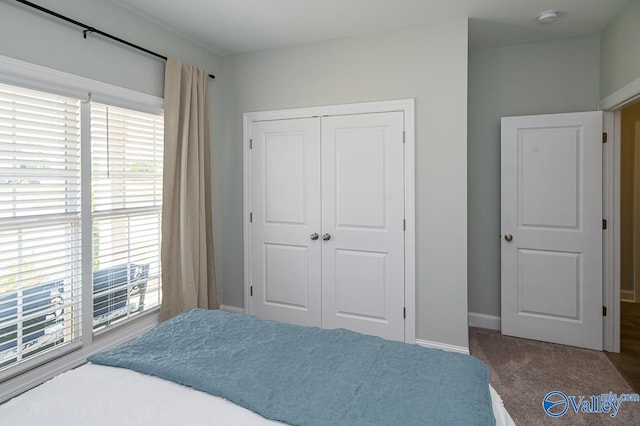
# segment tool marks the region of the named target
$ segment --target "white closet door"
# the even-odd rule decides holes
[[[251,283],[253,287],[252,313],[260,317],[303,325],[321,326],[321,239],[312,239],[312,234],[321,232],[320,177],[320,127],[318,118],[258,122],[252,124],[251,175],[251,208],[253,219],[251,226]]]
[[[322,280],[322,328],[343,328],[396,340],[404,341],[404,181],[403,112],[383,113],[322,117]]]

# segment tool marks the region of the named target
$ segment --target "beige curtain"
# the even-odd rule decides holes
[[[218,309],[218,298],[215,276],[213,245],[211,201],[210,141],[208,97],[208,74],[204,71],[169,58],[166,65],[165,80],[164,162],[161,254],[162,266],[162,291],[161,320],[166,320],[185,310],[195,307],[213,309]]]

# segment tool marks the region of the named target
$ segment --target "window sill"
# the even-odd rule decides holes
[[[0,404],[41,384],[60,374],[86,363],[87,357],[99,352],[121,344],[131,339],[153,327],[159,322],[159,309],[154,309],[148,313],[142,314],[139,318],[133,319],[112,330],[95,336],[92,343],[48,362],[7,379],[0,374]]]

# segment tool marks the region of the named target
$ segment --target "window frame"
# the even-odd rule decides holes
[[[63,96],[75,98],[81,101],[80,113],[81,127],[80,131],[81,143],[81,188],[91,188],[91,126],[90,117],[91,101],[152,114],[163,114],[164,99],[143,93],[8,57],[0,55],[0,83],[41,91]],[[93,333],[93,297],[83,296],[81,304],[82,314],[82,325],[81,336],[79,340],[6,368],[0,372],[0,403],[63,372],[82,364],[86,361],[87,356],[121,343],[157,324],[159,320],[159,307],[150,309],[124,321],[107,332]],[[83,190],[81,194],[81,219],[82,250],[81,259],[82,269],[83,295],[92,295],[92,248],[91,191]],[[89,214],[89,221],[84,217]]]

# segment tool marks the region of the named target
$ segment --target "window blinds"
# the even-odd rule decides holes
[[[0,84],[0,368],[20,362],[44,351],[79,340],[80,336],[81,271],[80,197],[80,104],[78,100]]]
[[[98,329],[157,306],[160,301],[160,249],[161,227],[163,141],[163,117],[94,103],[91,107],[93,243],[94,305],[94,328]]]

